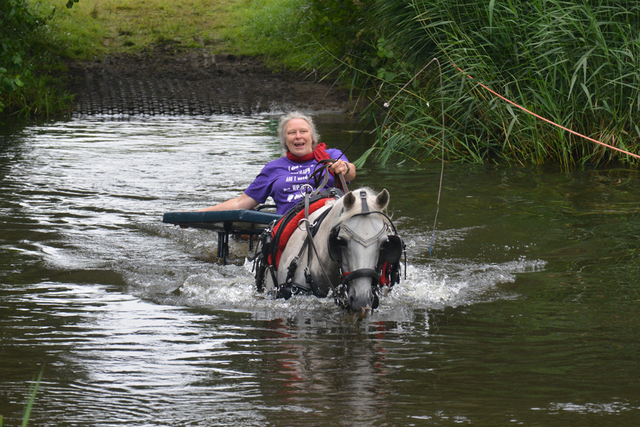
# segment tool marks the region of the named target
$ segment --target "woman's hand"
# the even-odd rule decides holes
[[[351,181],[355,178],[356,174],[356,170],[355,166],[351,163],[342,160],[338,160],[331,164],[329,168],[335,174],[342,173],[346,181]]]

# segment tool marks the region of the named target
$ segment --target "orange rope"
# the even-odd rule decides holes
[[[552,121],[532,112],[508,99],[489,88],[476,80],[471,76],[467,74],[462,70],[453,64],[461,73],[465,75],[469,78],[476,81],[477,84],[501,99],[529,114],[559,128],[578,136],[611,149],[615,150],[633,157],[640,159],[640,155],[634,154],[624,150],[607,144],[589,137],[583,135],[579,133],[555,123]]]

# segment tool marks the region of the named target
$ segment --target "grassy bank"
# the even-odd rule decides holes
[[[74,59],[87,60],[125,52],[135,52],[155,44],[171,44],[184,48],[206,47],[216,51],[244,54],[251,54],[251,47],[243,46],[237,34],[237,24],[250,1],[242,0],[221,0],[217,1],[191,0],[174,1],[170,0],[81,0],[69,9],[64,6],[66,0],[40,0],[41,4],[49,10],[56,9],[54,15],[49,24],[57,36],[63,56]]]
[[[0,119],[7,120],[17,117],[33,117],[65,114],[73,98],[62,90],[65,69],[64,61],[101,59],[114,54],[143,51],[153,45],[169,45],[178,49],[205,48],[216,53],[229,53],[241,55],[254,55],[265,52],[265,46],[255,42],[242,27],[241,22],[248,22],[262,5],[248,0],[81,0],[70,8],[66,7],[67,0],[5,0],[0,11],[0,21],[3,25],[3,47],[9,46],[0,62]],[[18,31],[10,32],[5,29],[17,27]],[[15,15],[16,5],[21,14]],[[10,15],[16,18],[9,22]]]

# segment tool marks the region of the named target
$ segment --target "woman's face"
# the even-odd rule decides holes
[[[313,146],[312,135],[310,127],[306,120],[302,119],[292,119],[285,125],[285,143],[288,150],[290,152],[294,155],[300,157],[308,154],[313,151]]]

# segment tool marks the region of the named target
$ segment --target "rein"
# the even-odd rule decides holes
[[[311,195],[315,195],[325,187],[328,182],[329,174],[325,173],[323,176],[322,182],[319,182],[319,175],[326,171],[330,163],[335,163],[338,159],[324,159],[318,161],[314,171],[309,178],[308,182],[313,178],[315,182],[315,190],[311,191]],[[346,194],[349,190],[343,174],[338,172],[337,177],[340,181],[338,187]],[[307,181],[307,185],[313,188]],[[319,164],[321,167],[317,168]],[[305,196],[306,194],[309,192],[305,192]]]
[[[328,181],[330,175],[326,172],[330,164],[335,162],[335,159],[324,159],[317,162],[323,166],[313,172],[309,179],[315,178],[317,183],[315,190],[308,182],[300,191],[304,191],[305,217],[299,221],[298,228],[301,229],[302,222],[306,222],[306,227],[307,235],[299,256],[295,258],[297,261],[307,245],[311,246],[308,252],[308,260],[305,275],[308,283],[312,282],[309,270],[309,266],[312,259],[312,249],[315,254],[316,258],[327,281],[335,294],[335,288],[328,275],[321,260],[313,240],[312,228],[316,229],[332,209],[327,209],[318,219],[314,224],[309,223],[309,200],[311,196],[315,196],[324,188]],[[346,182],[342,173],[338,173],[342,189],[345,193],[349,192]],[[325,172],[322,182],[318,185],[317,181],[317,174],[324,172]],[[310,189],[313,191],[308,191]]]
[[[327,281],[331,287],[334,294],[335,294],[335,288],[328,275],[320,258],[313,239],[320,225],[329,213],[333,207],[331,207],[323,212],[313,224],[310,223],[307,216],[299,221],[298,229],[303,222],[306,222],[307,226],[305,227],[307,234],[307,236],[299,254],[294,260],[297,265],[297,261],[304,251],[307,245],[309,246],[307,262],[305,269],[305,277],[307,284],[309,284],[313,291],[313,281],[311,276],[309,267],[311,263],[313,254],[315,254],[316,258]]]

